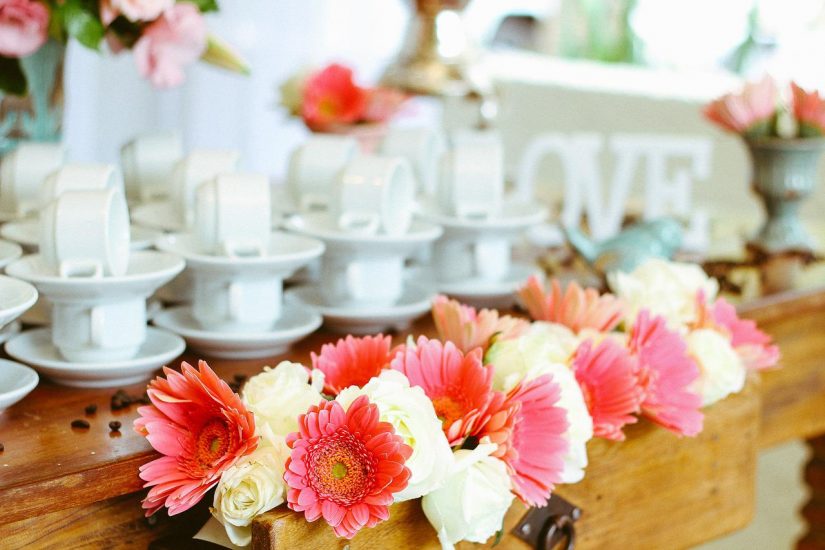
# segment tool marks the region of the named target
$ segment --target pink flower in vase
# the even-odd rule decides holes
[[[433,403],[436,414],[441,421],[450,446],[460,445],[468,436],[476,435],[488,417],[488,408],[492,395],[493,368],[483,366],[481,349],[477,348],[465,355],[451,342],[443,344],[437,340],[429,340],[423,336],[418,339],[416,347],[406,347],[391,360],[391,367],[407,376],[411,386],[420,386]]]
[[[399,111],[408,98],[407,94],[399,90],[392,88],[378,87],[367,90],[367,98],[363,116],[364,121],[370,123],[387,123]]]
[[[363,387],[372,378],[380,374],[381,370],[388,368],[393,355],[390,336],[378,335],[359,338],[351,336],[339,340],[334,344],[327,344],[323,345],[319,354],[311,353],[313,367],[323,372],[325,376],[325,392],[335,395],[349,386]]]
[[[155,450],[164,455],[140,467],[140,476],[151,489],[142,503],[148,517],[166,505],[170,515],[178,514],[197,504],[209,490],[217,484],[223,472],[256,448],[258,439],[255,435],[254,415],[245,408],[240,398],[211,369],[203,360],[197,370],[186,362],[182,363],[181,374],[164,366],[165,379],[159,376],[148,385],[147,393],[152,404],[138,409],[140,416],[134,423],[135,430],[146,438]]]
[[[313,131],[327,131],[331,126],[353,124],[362,120],[367,103],[368,92],[356,84],[353,79],[353,73],[351,69],[339,64],[332,64],[309,77],[304,86],[304,93],[301,112],[305,124]]]
[[[185,81],[184,67],[198,60],[205,50],[207,42],[207,29],[203,18],[197,7],[190,3],[183,2],[175,4],[164,12],[163,15],[148,25],[136,43],[133,49],[135,60],[141,75],[151,81],[153,85],[159,88],[176,87]]]
[[[483,309],[479,311],[473,308],[441,295],[434,299],[432,307],[432,314],[439,337],[443,341],[452,341],[461,352],[468,353],[476,347],[486,351],[493,339],[508,339],[517,337],[524,333],[529,327],[529,323],[525,320],[505,315],[500,317],[496,310]]]
[[[41,2],[33,0],[0,0],[0,55],[13,58],[25,57],[32,54],[40,48],[47,40],[49,19],[49,12],[46,6]]]
[[[287,502],[290,509],[304,513],[307,520],[311,522],[321,517],[334,529],[336,535],[350,539],[363,527],[372,527],[389,518],[389,505],[393,503],[393,494],[406,489],[411,473],[405,464],[413,449],[406,445],[390,423],[378,421],[380,414],[377,405],[370,403],[366,396],[360,396],[345,410],[337,400],[310,407],[309,411],[299,417],[299,431],[288,435],[286,441],[292,452],[286,463],[284,479],[288,487]]]
[[[526,382],[522,381],[505,395],[497,391],[489,408],[490,416],[478,435],[479,439],[487,437],[498,446],[492,456],[501,458],[508,467],[515,492],[524,502],[532,506],[545,506],[555,484],[561,481],[564,468],[564,457],[568,449],[568,443],[565,436],[568,426],[565,409],[555,406],[560,397],[560,389],[550,375],[544,375]]]
[[[724,129],[729,131],[754,137],[770,135],[770,123],[777,109],[778,92],[775,82],[770,76],[766,75],[763,79],[757,82],[746,83],[741,92],[737,94],[733,93],[726,94],[708,104],[703,111],[704,116]]]
[[[799,124],[799,131],[801,137],[821,136],[825,135],[825,100],[820,95],[818,91],[808,92],[792,81],[790,85],[792,93],[792,104],[794,115]]]
[[[679,435],[694,436],[701,432],[703,427],[702,398],[690,388],[700,375],[698,366],[688,353],[686,342],[679,334],[667,328],[666,320],[660,316],[652,317],[647,310],[642,310],[637,317],[631,329],[628,346],[631,353],[637,359],[639,383],[644,393],[641,406],[643,414],[653,422]]]
[[[105,25],[110,24],[118,15],[122,15],[128,19],[135,22],[146,22],[155,20],[164,12],[174,6],[176,0],[101,0],[100,7],[101,19]]]
[[[574,281],[569,283],[563,294],[559,282],[555,278],[551,284],[551,292],[547,293],[537,276],[531,276],[528,280],[518,291],[518,295],[531,318],[538,321],[547,321],[564,325],[576,333],[586,328],[602,332],[610,331],[620,323],[623,317],[623,304],[618,298],[609,294],[601,295],[593,288],[584,289]]]
[[[638,421],[634,414],[639,412],[643,395],[636,376],[636,364],[627,349],[610,338],[606,338],[596,346],[592,341],[586,341],[579,346],[574,357],[572,366],[577,380],[580,386],[593,422],[595,436],[617,441],[624,440],[623,426]]]

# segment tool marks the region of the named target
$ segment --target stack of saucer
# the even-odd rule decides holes
[[[17,359],[32,365],[43,374],[64,385],[83,387],[107,387],[135,383],[149,379],[156,369],[180,355],[186,345],[182,339],[167,331],[147,327],[146,300],[158,287],[170,280],[184,268],[184,262],[178,257],[167,253],[148,251],[130,252],[128,211],[122,190],[113,186],[98,189],[66,190],[44,208],[41,217],[40,253],[20,259],[7,267],[7,274],[32,283],[52,304],[52,327],[23,332],[6,342],[6,353]]]
[[[432,224],[412,221],[415,189],[415,177],[408,161],[402,157],[355,156],[337,170],[328,170],[330,184],[319,193],[325,198],[324,210],[291,217],[287,222],[288,230],[322,240],[327,247],[320,264],[319,282],[292,289],[288,293],[288,301],[303,306],[309,306],[320,312],[329,328],[337,331],[357,334],[374,333],[389,329],[405,329],[414,319],[429,311],[432,294],[430,289],[410,283],[405,275],[405,260],[440,236],[442,229]],[[314,157],[316,163],[323,163],[328,157]],[[318,193],[312,188],[307,193]]]
[[[324,245],[317,240],[271,230],[270,182],[263,176],[240,174],[221,174],[196,189],[193,231],[170,234],[160,238],[155,244],[159,249],[181,255],[186,261],[188,274],[192,282],[192,304],[172,308],[157,315],[153,322],[183,336],[191,347],[215,357],[240,358],[268,357],[286,352],[290,344],[317,330],[322,318],[312,310],[282,302],[283,279],[324,253]]]
[[[0,359],[0,414],[6,408],[12,405],[27,395],[38,384],[39,378],[36,372],[30,368],[15,362]],[[7,325],[18,317],[27,309],[33,305],[37,298],[37,292],[34,287],[27,283],[8,277],[0,276],[0,329],[4,330]]]
[[[497,135],[479,132],[465,132],[452,136],[452,147],[440,158],[440,171],[436,194],[421,201],[418,213],[420,219],[443,227],[443,236],[434,244],[430,266],[421,273],[438,291],[452,296],[464,302],[483,307],[506,307],[512,304],[512,296],[518,285],[538,270],[534,266],[511,262],[512,244],[520,238],[526,229],[543,221],[547,214],[546,209],[536,203],[507,201],[504,194],[504,166],[502,145]]]

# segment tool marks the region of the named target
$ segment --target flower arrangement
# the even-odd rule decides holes
[[[739,319],[731,305],[716,296],[717,285],[696,266],[652,259],[632,272],[611,277],[614,295],[552,281],[549,291],[534,277],[517,292],[533,321],[473,308],[440,296],[433,303],[436,338],[420,337],[393,348],[389,336],[346,337],[311,354],[312,368],[286,361],[249,379],[238,397],[202,362],[197,370],[184,363],[181,374],[168,369],[148,386],[151,405],[141,408],[135,426],[163,456],[140,469],[150,491],[143,505],[149,515],[166,506],[172,515],[191,507],[215,486],[211,511],[235,546],[251,544],[250,524],[257,515],[283,504],[313,522],[322,518],[339,537],[349,538],[390,518],[393,503],[418,498],[444,549],[460,541],[487,542],[500,528],[514,498],[534,507],[546,504],[556,484],[580,482],[587,466],[587,442],[594,436],[616,441],[625,439],[623,428],[643,417],[681,436],[694,436],[702,430],[702,408],[742,388],[746,371],[774,367],[779,351],[752,322]]]
[[[139,73],[159,88],[174,87],[184,82],[184,67],[199,59],[242,73],[247,70],[243,62],[224,44],[208,33],[202,13],[216,11],[218,7],[216,0],[192,0],[176,2],[171,0],[0,0],[0,90],[17,95],[26,94],[27,84],[19,60],[35,53],[50,39],[65,43],[71,37],[90,49],[99,50],[105,41],[114,53],[132,48]]]
[[[705,117],[725,130],[752,139],[775,137],[788,138],[805,138],[825,136],[825,102],[818,91],[806,91],[792,81],[787,90],[782,90],[772,78],[766,75],[759,81],[746,83],[740,92],[726,94],[706,105],[703,112]]]
[[[300,116],[308,128],[315,132],[327,132],[338,133],[356,125],[379,124],[387,122],[399,111],[406,100],[407,95],[397,89],[382,87],[363,87],[355,82],[352,69],[344,65],[334,63],[317,70],[303,70],[282,84],[280,88],[281,103],[292,116]]]

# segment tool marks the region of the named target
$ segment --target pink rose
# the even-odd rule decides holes
[[[140,74],[151,81],[154,86],[161,88],[175,87],[181,84],[185,79],[183,70],[185,66],[199,59],[206,47],[207,37],[206,25],[197,7],[189,3],[178,3],[169,9],[158,19],[147,26],[143,34],[133,48],[135,58]]]
[[[175,5],[175,0],[104,0],[107,8],[115,14],[121,14],[131,21],[151,21],[157,18],[163,13]],[[111,17],[112,21],[115,18]]]
[[[45,42],[47,38],[49,11],[42,3],[32,0],[0,0],[0,55],[16,58],[28,56],[40,48]]]

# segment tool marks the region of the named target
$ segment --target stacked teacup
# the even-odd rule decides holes
[[[322,254],[324,247],[318,240],[271,230],[271,202],[269,181],[265,176],[253,174],[223,173],[199,185],[194,192],[193,230],[166,235],[156,242],[157,248],[184,256],[192,285],[192,303],[167,310],[156,317],[153,323],[181,334],[193,348],[212,356],[236,358],[268,357],[285,352],[291,344],[317,329],[321,323],[321,317],[311,310],[282,303],[283,279]]]
[[[176,255],[152,251],[130,252],[129,217],[124,194],[119,186],[104,183],[60,191],[60,177],[49,187],[56,197],[46,205],[41,215],[39,253],[27,256],[7,267],[7,274],[32,283],[52,304],[52,327],[22,333],[8,341],[5,349],[12,357],[30,364],[59,383],[72,386],[101,387],[135,383],[149,378],[156,369],[179,355],[186,346],[181,338],[166,331],[147,327],[146,300],[158,287],[170,280],[184,268],[184,262]]]
[[[288,219],[287,229],[319,239],[327,246],[320,265],[319,281],[289,291],[289,296],[295,303],[315,308],[322,314],[328,327],[334,330],[351,333],[366,333],[405,328],[414,319],[429,310],[430,290],[407,281],[405,262],[421,246],[434,241],[442,233],[438,226],[412,220],[415,202],[416,180],[411,164],[403,157],[348,154],[352,145],[347,139],[324,136],[323,140],[314,137],[293,155],[290,183],[303,212]],[[333,155],[329,152],[336,143],[341,154]]]
[[[443,235],[434,245],[429,271],[432,282],[438,291],[479,306],[501,307],[510,305],[512,295],[517,286],[536,271],[535,267],[510,261],[513,244],[527,228],[542,221],[546,215],[546,209],[538,204],[509,200],[505,198],[503,146],[499,137],[496,133],[463,131],[451,135],[450,148],[441,156],[438,181],[435,194],[422,201],[418,213],[420,218],[443,227]]]
[[[169,183],[176,166],[183,157],[183,148],[181,139],[177,134],[170,132],[162,132],[138,136],[127,143],[120,149],[121,167],[124,176],[126,196],[129,203],[134,206],[167,199],[169,195]]]

